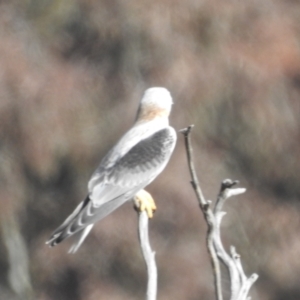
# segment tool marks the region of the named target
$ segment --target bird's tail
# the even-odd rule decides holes
[[[50,238],[46,243],[47,244],[51,247],[54,247],[65,239],[78,232],[78,230],[74,231],[68,230],[68,228],[80,214],[84,209],[90,201],[89,197],[87,196],[85,200],[80,203],[69,217],[53,232]]]
[[[79,248],[84,241],[87,236],[91,230],[93,228],[94,224],[91,224],[89,225],[83,229],[79,236],[77,240],[71,247],[68,252],[71,253],[76,253]]]
[[[122,195],[110,201],[99,206],[100,207],[95,207],[89,197],[88,197],[78,205],[74,211],[52,234],[50,238],[46,243],[51,247],[55,246],[64,240],[68,238],[78,232],[81,231],[77,241],[73,245],[69,251],[69,253],[75,253],[83,242],[93,227],[95,222],[99,221],[117,208],[125,202],[128,199]]]

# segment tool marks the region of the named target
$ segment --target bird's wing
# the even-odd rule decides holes
[[[176,135],[175,130],[171,127],[167,127],[142,140],[130,149],[125,155],[118,159],[112,167],[105,168],[101,165],[91,178],[92,184],[89,185],[90,190],[89,195],[74,211],[65,221],[61,226],[56,229],[47,243],[53,246],[79,231],[81,231],[106,216],[125,202],[130,199],[139,191],[147,185],[163,170],[169,159],[173,151],[176,141]],[[78,243],[81,244],[89,230],[82,232],[82,234]],[[76,243],[74,247],[77,249]]]
[[[95,173],[97,173],[99,169],[108,169],[112,167],[125,155],[136,145],[141,142],[141,141],[150,137],[158,131],[165,129],[165,125],[159,122],[153,122],[145,122],[137,124],[124,134],[123,136],[116,144],[107,154],[102,160],[100,165]]]
[[[176,141],[176,135],[175,130],[171,127],[167,127],[156,132],[149,137],[142,140],[131,148],[127,153],[116,161],[113,166],[105,169],[100,165],[99,169],[94,174],[89,183],[90,194],[89,196],[96,207],[101,205],[123,194],[127,195],[129,193],[131,197],[135,196],[130,191],[138,186],[142,186],[142,188],[149,184],[165,167],[173,151]]]

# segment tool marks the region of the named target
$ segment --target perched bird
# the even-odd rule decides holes
[[[160,174],[167,164],[174,149],[177,137],[174,129],[169,126],[169,116],[173,102],[170,94],[167,89],[160,87],[154,87],[146,90],[141,100],[139,105],[135,122],[133,126],[117,143],[102,160],[100,164],[93,174],[88,184],[88,194],[84,201],[79,204],[74,211],[54,232],[46,244],[54,246],[76,233],[80,233],[78,239],[71,248],[69,252],[72,253],[76,252],[96,222],[102,219],[127,201],[135,198],[139,203],[140,210],[146,210],[150,218],[152,215],[152,210],[156,208],[152,201],[151,195],[142,189],[151,182]]]

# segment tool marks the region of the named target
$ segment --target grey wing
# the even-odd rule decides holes
[[[125,192],[126,196],[129,192],[132,197],[136,194],[129,191],[138,187],[141,189],[150,183],[165,167],[174,149],[176,141],[176,135],[175,130],[171,127],[167,127],[155,133],[148,138],[141,141],[133,147],[111,167],[104,170],[100,167],[94,174],[89,184],[90,196],[95,206],[100,206],[111,199]]]
[[[82,231],[79,241],[70,249],[76,251],[92,227],[91,224],[93,224],[106,216],[125,202],[133,197],[136,193],[147,185],[163,170],[169,159],[173,151],[176,141],[176,134],[173,128],[168,127],[155,133],[147,139],[142,140],[133,147],[110,168],[105,169],[100,165],[90,180],[89,187],[90,192],[88,196],[53,234],[47,243],[53,246],[79,231]]]

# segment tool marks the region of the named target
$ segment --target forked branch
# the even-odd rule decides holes
[[[239,182],[227,179],[222,182],[220,191],[215,205],[213,209],[211,207],[211,201],[206,200],[201,190],[193,161],[193,153],[190,136],[193,125],[191,125],[179,131],[184,135],[189,170],[192,178],[191,183],[194,190],[201,210],[207,225],[207,247],[211,259],[214,275],[216,295],[216,300],[222,300],[223,296],[222,291],[221,272],[219,260],[223,263],[228,270],[230,278],[231,293],[230,300],[244,300],[249,299],[248,294],[251,287],[258,277],[258,274],[252,274],[248,279],[242,268],[240,257],[236,252],[235,248],[231,246],[229,255],[225,250],[221,240],[220,226],[223,217],[226,213],[222,209],[224,204],[229,197],[238,195],[243,193],[247,190],[244,188],[232,188]]]

